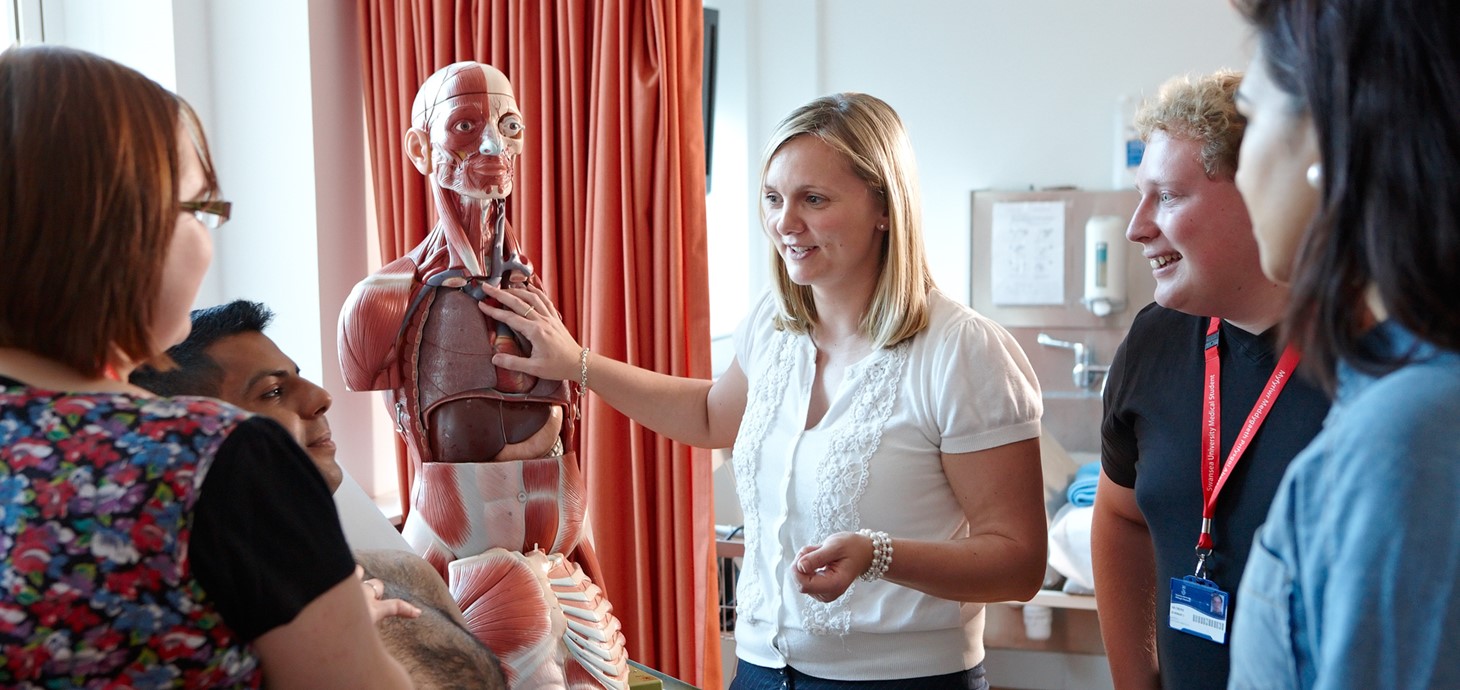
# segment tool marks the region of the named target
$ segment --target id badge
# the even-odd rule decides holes
[[[1173,629],[1221,644],[1225,644],[1230,595],[1220,589],[1212,581],[1191,576],[1181,578],[1171,578],[1169,624]]]

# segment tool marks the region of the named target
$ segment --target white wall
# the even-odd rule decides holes
[[[42,10],[44,22],[36,22],[48,42],[58,42],[96,52],[133,67],[169,89],[176,89],[174,58],[169,42],[172,34],[171,0],[130,0],[121,3],[104,0],[30,0],[24,4],[27,11]],[[161,40],[137,40],[155,38]]]
[[[240,298],[264,302],[277,313],[268,334],[297,362],[304,376],[321,383],[336,401],[330,414],[340,464],[373,496],[396,489],[387,426],[377,395],[345,391],[337,359],[335,328],[340,307],[353,284],[369,273],[364,137],[358,39],[354,5],[330,0],[218,0],[207,3],[179,0],[173,3],[180,93],[198,107],[205,123],[225,195],[234,203],[234,218],[216,234],[215,261],[207,288],[198,298],[200,307]]]
[[[758,188],[759,148],[782,116],[814,97],[837,91],[862,91],[881,97],[898,110],[911,134],[920,167],[926,232],[935,278],[955,299],[969,300],[970,191],[977,189],[1016,189],[1061,185],[1104,190],[1112,187],[1118,98],[1150,93],[1173,74],[1245,67],[1248,54],[1247,30],[1229,3],[1150,0],[720,0],[706,4],[736,8],[729,18],[745,21],[740,47],[747,65],[744,104],[723,103],[735,93],[721,90],[722,108],[743,107],[749,168],[742,174],[750,191]],[[764,248],[752,194],[746,194],[747,212],[710,214],[711,236],[735,234],[729,222],[743,222],[751,266],[763,265]],[[721,55],[722,71],[737,51],[725,41]],[[764,286],[763,268],[750,287],[753,294]],[[722,157],[721,132],[717,132],[715,156]]]
[[[750,224],[746,214],[755,210],[746,203],[754,199],[746,172],[757,160],[747,136],[748,125],[745,3],[734,0],[704,0],[704,6],[719,11],[719,40],[717,56],[712,167],[706,212],[711,228],[708,237],[710,284],[729,287],[711,294],[711,332],[715,335],[730,333],[748,308],[748,293],[736,287],[744,282],[748,263],[745,233]]]

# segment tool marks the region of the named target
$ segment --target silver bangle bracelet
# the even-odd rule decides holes
[[[584,347],[580,354],[580,377],[579,381],[580,387],[580,394],[586,394],[588,387],[588,361],[590,352],[590,348]]]

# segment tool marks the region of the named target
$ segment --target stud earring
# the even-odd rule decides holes
[[[1307,182],[1312,188],[1322,190],[1323,173],[1321,163],[1315,162],[1307,168],[1306,175]]]

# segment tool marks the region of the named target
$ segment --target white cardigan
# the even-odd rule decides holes
[[[803,431],[815,372],[815,348],[808,337],[775,331],[771,320],[779,305],[772,295],[765,296],[735,334],[736,355],[750,382],[747,405],[731,461],[745,518],[746,556],[737,587],[736,654],[751,664],[775,668],[789,665],[810,675],[837,680],[882,680],[954,673],[982,662],[983,606],[936,598],[886,581],[856,582],[838,600],[824,604],[798,592],[789,568],[798,550],[839,531],[882,530],[897,538],[936,540],[967,536],[968,524],[941,469],[941,455],[979,451],[1039,436],[1042,403],[1035,375],[1019,346],[1002,327],[935,290],[930,295],[931,320],[928,329],[892,348],[877,351],[849,367],[820,424]]]

